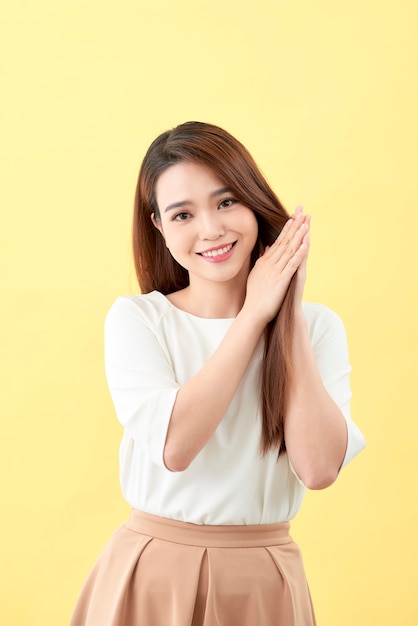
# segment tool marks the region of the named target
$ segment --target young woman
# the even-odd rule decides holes
[[[349,366],[344,328],[338,316],[323,305],[302,303],[309,246],[310,219],[299,207],[290,218],[245,148],[232,135],[213,125],[189,122],[159,136],[151,145],[141,167],[136,194],[133,233],[134,258],[142,295],[117,298],[108,315],[105,328],[105,362],[109,387],[124,433],[120,450],[120,476],[123,493],[132,509],[129,521],[116,531],[86,581],[70,625],[74,626],[310,626],[315,622],[300,552],[289,535],[289,520],[297,514],[306,488],[321,489],[333,484],[342,468],[364,447],[363,437],[349,416]]]

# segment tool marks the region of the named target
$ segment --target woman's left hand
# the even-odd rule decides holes
[[[296,288],[294,296],[294,302],[296,307],[301,306],[302,302],[304,289],[306,281],[307,267],[307,261],[309,252],[310,240],[310,229],[311,215],[303,215],[303,207],[299,206],[295,209],[295,213],[290,217],[296,219],[297,216],[302,216],[302,222],[309,226],[303,241],[307,248],[306,253],[296,272]]]

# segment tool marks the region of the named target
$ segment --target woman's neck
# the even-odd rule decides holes
[[[245,298],[245,287],[231,286],[230,282],[220,283],[199,283],[191,283],[187,288],[171,294],[167,297],[174,306],[199,317],[219,319],[234,318],[237,316],[243,305]]]

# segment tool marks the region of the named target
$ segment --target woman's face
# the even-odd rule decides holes
[[[189,272],[190,284],[197,280],[222,282],[229,281],[248,275],[250,268],[250,257],[258,237],[258,225],[255,215],[251,209],[239,203],[212,170],[204,165],[188,162],[183,162],[169,167],[160,176],[156,185],[156,199],[160,213],[160,218],[157,222],[153,214],[153,222],[163,235],[167,247],[177,262]]]

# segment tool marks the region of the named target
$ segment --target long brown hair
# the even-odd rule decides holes
[[[258,241],[252,254],[252,266],[268,244],[272,244],[290,217],[266,181],[246,148],[227,132],[216,126],[199,122],[187,122],[165,132],[155,139],[149,148],[141,165],[136,191],[133,224],[133,253],[137,277],[142,293],[157,290],[166,295],[184,288],[189,284],[188,272],[171,256],[160,234],[151,221],[152,212],[158,220],[159,212],[155,197],[155,188],[159,175],[170,166],[182,162],[195,162],[209,166],[212,170],[242,204],[252,209],[257,219],[259,231]],[[262,453],[277,448],[279,456],[285,450],[284,421],[291,368],[290,353],[293,328],[293,304],[295,281],[293,276],[278,315],[266,326],[261,388],[262,418]]]

